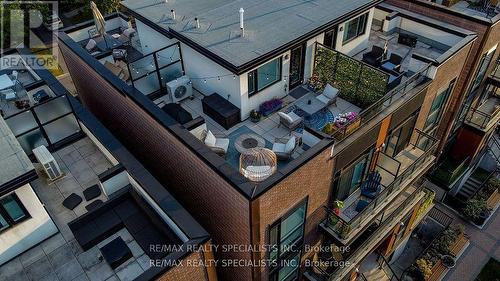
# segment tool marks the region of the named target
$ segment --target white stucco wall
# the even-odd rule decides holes
[[[248,118],[251,110],[259,108],[260,104],[271,99],[275,97],[280,98],[284,97],[288,92],[288,78],[284,82],[284,76],[288,77],[289,73],[290,59],[290,51],[288,51],[278,56],[277,56],[270,60],[268,62],[280,57],[282,57],[282,76],[280,81],[258,92],[250,97],[248,95],[248,72],[241,75],[241,101],[242,105],[241,109],[242,119]],[[288,59],[285,59],[285,56],[288,56]]]
[[[29,184],[27,184],[14,191],[32,218],[30,218],[0,233],[0,266],[4,263],[53,235],[59,231],[51,219]]]
[[[366,29],[364,34],[350,41],[345,44],[342,43],[344,34],[346,30],[345,25],[349,20],[341,24],[339,24],[336,45],[336,49],[342,53],[349,55],[354,55],[364,49],[368,47],[369,35],[370,34],[373,17],[374,11],[373,7],[369,12]],[[340,30],[342,26],[342,31]]]

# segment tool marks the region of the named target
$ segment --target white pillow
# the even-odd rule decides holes
[[[126,37],[130,37],[131,34],[135,33],[135,29],[131,28],[128,28],[123,31],[123,35],[128,36]]]
[[[282,112],[278,112],[279,116],[286,120],[287,120],[288,123],[293,123],[293,121],[292,117],[291,117],[287,114]]]
[[[285,150],[287,153],[292,151],[294,149],[296,142],[296,140],[295,136],[294,136],[290,138],[287,142],[285,146]]]
[[[205,140],[205,144],[209,146],[215,146],[216,140],[216,138],[210,130],[208,130]]]
[[[95,46],[96,47],[97,44],[95,40],[94,39],[90,39],[85,47],[87,51],[88,50],[92,50]]]
[[[327,84],[323,92],[323,95],[330,99],[333,99],[337,97],[338,95],[338,89],[335,88],[329,84]]]

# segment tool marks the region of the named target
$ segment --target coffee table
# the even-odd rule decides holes
[[[256,134],[252,133],[241,134],[235,141],[235,144],[234,144],[237,151],[243,154],[247,152],[249,150],[253,148],[260,147],[265,147],[265,142],[264,138],[261,137]]]
[[[312,92],[310,92],[295,102],[295,105],[309,115],[311,115],[317,112],[326,107],[326,103],[323,102],[316,98],[316,94]]]
[[[121,237],[118,237],[113,240],[104,246],[100,250],[102,255],[111,268],[114,269],[132,257],[132,254],[130,249]]]

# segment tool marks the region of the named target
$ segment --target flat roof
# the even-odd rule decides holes
[[[0,116],[0,187],[7,183],[25,175],[26,174],[34,170],[34,167],[30,160],[15,137],[13,133],[3,118]]]
[[[301,37],[309,34],[361,9],[374,5],[381,1],[375,0],[313,0],[309,1],[299,0],[248,0],[244,1],[228,0],[185,0],[181,1],[171,0],[167,2],[154,0],[126,0],[122,2],[125,7],[176,36],[186,39],[203,48],[236,67],[240,67]],[[239,8],[245,9],[244,17],[245,37],[240,37]],[[200,29],[195,27],[195,16],[200,20]],[[175,10],[176,20],[171,19],[171,9]]]

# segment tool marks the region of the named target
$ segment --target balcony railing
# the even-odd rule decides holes
[[[400,174],[396,174],[394,179],[391,183],[384,187],[382,191],[360,212],[354,216],[351,220],[347,221],[338,214],[332,210],[327,208],[327,218],[324,223],[325,227],[331,230],[344,240],[348,238],[353,231],[360,228],[368,223],[368,217],[372,216],[379,207],[388,203],[388,197],[398,193],[406,187],[402,183],[411,178],[416,170],[422,167],[423,164],[433,157],[433,154],[437,146],[437,140],[434,138],[416,129],[415,131],[417,135],[411,143],[410,141],[410,147],[418,148],[424,151],[422,155],[416,159],[413,163],[409,164]]]
[[[313,280],[341,280],[352,270],[352,266],[359,264],[376,245],[385,238],[391,228],[401,220],[404,215],[404,210],[414,206],[414,202],[418,195],[423,196],[421,191],[425,188],[420,184],[395,210],[386,217],[368,238],[364,240],[361,244],[351,251],[346,253],[344,262],[349,262],[350,266],[346,265],[333,268],[322,268],[314,266],[305,274],[308,279]]]
[[[419,71],[415,73],[402,83],[391,90],[383,97],[365,109],[354,119],[347,123],[343,126],[335,130],[332,136],[339,141],[344,139],[353,133],[364,124],[369,122],[381,112],[391,106],[395,102],[403,98],[416,87],[429,80],[427,77],[431,64],[428,64]]]
[[[489,96],[485,100],[478,105],[466,107],[467,113],[464,118],[466,122],[470,125],[477,127],[483,130],[487,130],[492,125],[496,124],[500,116],[500,100],[497,94],[497,86],[492,84],[488,84],[484,90],[486,95]]]

